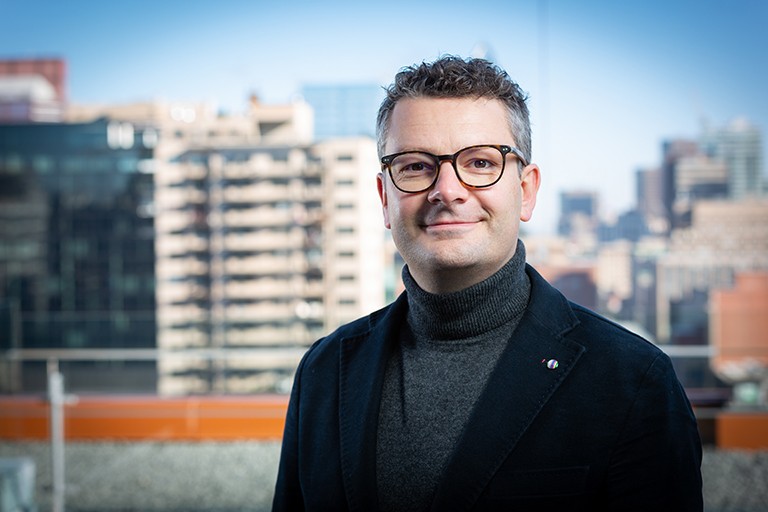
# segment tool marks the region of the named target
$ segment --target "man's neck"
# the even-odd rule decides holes
[[[501,268],[500,266],[492,269],[480,269],[471,267],[463,268],[433,269],[425,273],[420,273],[409,267],[413,278],[422,289],[433,294],[445,294],[457,292],[468,288],[486,279],[491,276]]]
[[[509,261],[505,260],[497,264],[476,265],[464,267],[449,267],[418,269],[408,265],[409,270],[415,282],[424,290],[433,294],[445,294],[457,292],[468,288],[487,279],[496,273]],[[513,257],[516,251],[512,251],[508,259]]]

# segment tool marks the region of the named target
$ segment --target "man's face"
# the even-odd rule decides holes
[[[386,227],[392,230],[392,236],[412,275],[421,287],[433,293],[443,293],[463,289],[488,277],[501,268],[515,253],[520,220],[527,221],[531,217],[539,184],[539,171],[536,165],[528,165],[519,177],[518,162],[514,156],[507,156],[506,168],[500,181],[490,188],[468,189],[461,184],[449,162],[443,162],[436,183],[428,190],[418,193],[404,193],[394,187],[389,175],[380,174],[377,182]],[[482,144],[498,144],[514,146],[516,142],[507,121],[507,112],[500,100],[416,98],[400,100],[393,110],[388,134],[384,147],[385,155],[415,149],[439,155],[450,154],[468,146]]]

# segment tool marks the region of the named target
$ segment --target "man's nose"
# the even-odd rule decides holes
[[[441,201],[445,203],[449,203],[459,199],[463,199],[468,194],[468,190],[459,179],[451,161],[447,160],[441,160],[437,179],[430,191],[427,198],[431,201]]]

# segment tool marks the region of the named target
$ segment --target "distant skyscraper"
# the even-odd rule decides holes
[[[374,84],[359,84],[355,85],[307,85],[302,88],[302,94],[305,101],[311,105],[314,110],[315,120],[314,130],[316,139],[321,140],[336,137],[359,136],[375,137],[375,123],[378,109],[384,97],[384,91],[381,86]]]
[[[723,160],[700,153],[695,155],[680,157],[675,164],[675,199],[673,203],[673,213],[676,227],[685,227],[690,225],[693,206],[697,201],[716,199],[726,199],[728,195],[728,168]]]
[[[762,153],[762,139],[760,130],[743,118],[738,118],[723,128],[705,133],[702,139],[702,144],[708,154],[724,162],[728,170],[728,196],[734,199],[738,199],[749,196],[759,196],[764,194],[764,183]]]
[[[637,208],[642,215],[650,231],[657,234],[666,232],[669,229],[664,212],[664,205],[662,197],[662,177],[661,170],[657,168],[651,169],[639,169],[636,173],[636,194]]]
[[[558,234],[562,236],[570,237],[586,235],[595,236],[598,223],[598,196],[596,192],[592,191],[566,191],[561,193],[560,198],[560,217],[558,225]]]
[[[701,151],[698,144],[694,141],[686,139],[673,139],[664,141],[662,145],[662,158],[661,175],[662,197],[666,219],[670,228],[679,227],[681,223],[680,219],[676,218],[674,204],[677,198],[676,179],[678,162],[685,157],[699,155]]]

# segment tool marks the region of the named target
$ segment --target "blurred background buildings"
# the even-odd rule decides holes
[[[41,98],[34,91],[53,76],[49,91],[64,91],[62,60],[0,62],[0,103],[3,107],[0,128],[0,288],[2,319],[0,331],[1,349],[158,349],[156,360],[69,363],[66,373],[70,390],[149,392],[167,394],[284,391],[290,386],[293,370],[306,347],[335,326],[382,306],[387,296],[387,265],[394,257],[385,250],[385,237],[375,190],[376,152],[372,134],[355,135],[366,110],[353,116],[362,96],[354,93],[348,122],[334,127],[348,137],[330,137],[315,143],[312,108],[304,100],[285,105],[265,105],[252,97],[249,111],[241,116],[219,116],[204,104],[148,103],[92,107],[68,105],[63,93]],[[3,391],[36,392],[46,389],[45,368],[41,362],[13,362],[4,374]],[[172,354],[189,349],[235,349],[231,357],[179,359]],[[41,101],[57,116],[40,117]]]
[[[378,169],[373,127],[382,89],[372,85],[306,85],[291,104],[264,104],[254,95],[243,114],[220,114],[204,103],[153,102],[98,106],[69,104],[66,95],[66,62],[61,59],[0,61],[0,349],[30,356],[4,359],[2,392],[21,393],[45,390],[45,350],[145,349],[144,358],[106,358],[66,363],[65,373],[72,391],[159,393],[165,395],[286,392],[301,354],[314,341],[338,325],[382,306],[398,293],[401,262],[382,224],[373,180]],[[531,262],[570,298],[611,317],[676,353],[676,365],[686,387],[723,398],[732,384],[762,387],[753,400],[765,399],[765,368],[768,361],[768,343],[763,335],[768,257],[768,210],[761,131],[742,118],[722,127],[703,126],[698,138],[662,140],[658,167],[637,170],[635,207],[609,219],[601,210],[599,193],[588,189],[562,191],[557,235],[523,235]],[[731,305],[746,302],[759,305],[749,313]]]
[[[768,510],[767,324],[765,173],[767,4],[763,2],[555,2],[550,0],[458,2],[389,2],[386,23],[377,4],[362,2],[69,2],[3,1],[0,59],[0,511],[15,497],[20,508],[46,510],[269,510],[291,373],[306,345],[349,315],[363,314],[398,294],[401,261],[381,223],[374,183],[373,122],[383,90],[400,67],[449,52],[497,61],[530,95],[536,161],[542,165],[544,180],[533,221],[523,226],[529,260],[571,298],[593,308],[647,337],[670,354],[691,398],[705,445],[703,465],[705,511]],[[398,38],[392,24],[404,13],[442,28]],[[480,24],[466,22],[482,13],[501,13]]]
[[[0,443],[2,482],[17,482],[25,498],[62,511],[65,497],[95,511],[108,503],[163,509],[212,509],[230,503],[268,510],[287,396],[297,362],[310,344],[337,326],[382,306],[399,294],[402,262],[382,222],[375,181],[378,164],[373,126],[382,90],[372,85],[306,85],[290,104],[268,104],[253,96],[243,114],[222,114],[206,103],[160,101],[102,105],[73,105],[67,100],[67,62],[56,59],[0,60],[0,439],[22,443]],[[697,138],[662,140],[658,165],[636,170],[635,206],[614,216],[606,215],[596,189],[560,190],[560,217],[554,235],[522,233],[530,263],[571,299],[604,314],[658,344],[670,355],[696,411],[704,443],[722,448],[764,448],[768,384],[768,212],[761,130],[743,118],[721,127],[703,126]],[[744,458],[707,450],[703,468],[707,503],[760,502],[761,457],[750,459],[745,479],[736,466]],[[199,474],[201,454],[210,454],[218,470]],[[184,481],[175,494],[167,490],[169,474]],[[65,438],[72,463],[65,479],[63,447]],[[51,386],[62,373],[68,394]],[[104,462],[127,459],[138,471]],[[158,472],[148,486],[146,469]],[[51,439],[50,449],[34,442]]]

